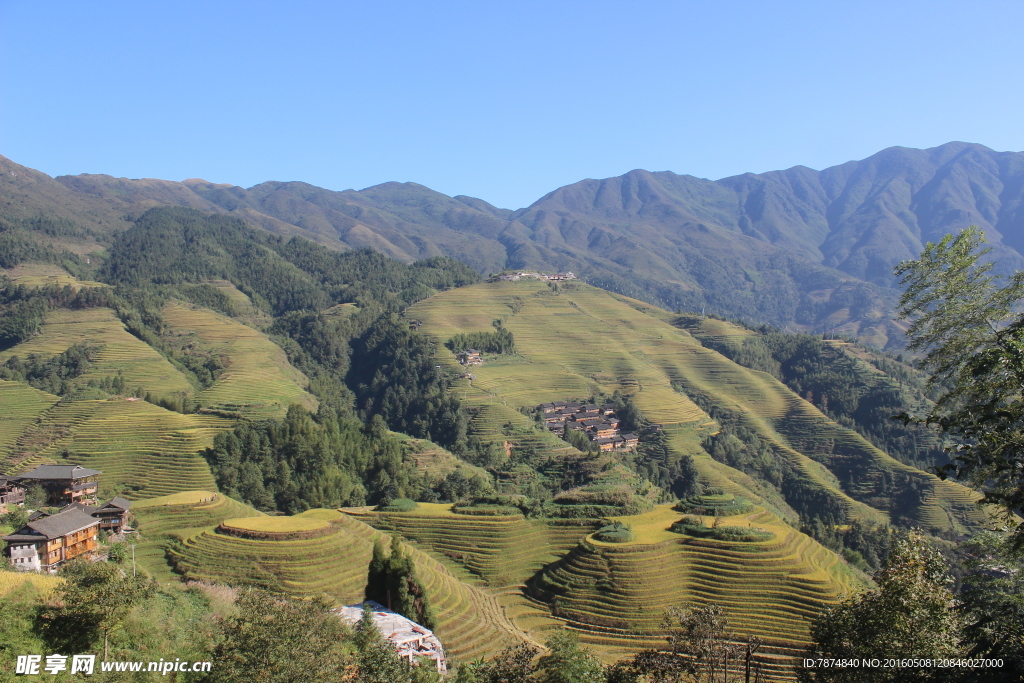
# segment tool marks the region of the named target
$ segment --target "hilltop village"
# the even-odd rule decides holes
[[[572,271],[561,273],[547,273],[518,271],[516,272],[505,272],[492,277],[493,280],[506,281],[519,281],[525,279],[537,279],[542,281],[557,282],[572,280],[576,279],[575,275]]]
[[[561,401],[541,404],[536,408],[543,416],[546,428],[557,435],[565,438],[567,431],[575,431],[583,433],[600,451],[631,450],[639,444],[638,435],[631,433],[619,433],[623,422],[615,414],[615,407],[611,404],[598,405]]]

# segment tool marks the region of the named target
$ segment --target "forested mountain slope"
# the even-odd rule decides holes
[[[152,206],[169,204],[229,213],[281,236],[301,235],[336,249],[368,247],[405,261],[448,254],[484,274],[510,268],[573,270],[592,283],[675,310],[709,310],[722,315],[772,323],[793,330],[837,329],[880,347],[899,347],[902,329],[891,320],[896,296],[891,266],[920,252],[923,243],[972,224],[984,228],[994,246],[994,257],[1004,271],[1024,266],[1024,153],[995,152],[980,145],[957,142],[926,150],[892,147],[871,157],[818,171],[801,167],[712,181],[668,172],[635,171],[605,180],[585,180],[553,191],[530,206],[513,212],[467,196],[450,197],[413,183],[387,183],[362,190],[331,191],[300,182],[266,182],[248,189],[203,181],[128,180],[99,175],[49,177],[0,158],[0,217],[9,225],[43,233],[51,244],[80,253]],[[78,227],[39,222],[39,216],[73,220]]]

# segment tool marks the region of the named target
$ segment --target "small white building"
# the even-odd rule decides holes
[[[372,610],[374,621],[384,638],[393,644],[399,655],[416,664],[422,657],[432,660],[440,673],[447,673],[446,659],[442,645],[432,631],[389,609],[373,601],[366,601]],[[361,620],[363,612],[363,603],[338,608],[332,611],[345,621],[353,626]]]

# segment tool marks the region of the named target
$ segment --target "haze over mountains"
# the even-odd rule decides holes
[[[554,190],[529,206],[513,212],[467,196],[450,197],[414,183],[386,183],[361,190],[331,191],[301,182],[266,182],[247,189],[204,181],[133,180],[86,174],[53,178],[1,158],[0,206],[4,216],[21,219],[53,213],[102,234],[129,228],[131,220],[152,206],[169,204],[230,213],[281,236],[301,235],[337,249],[369,247],[407,261],[443,254],[462,260],[484,274],[508,268],[572,270],[588,282],[673,309],[700,310],[803,330],[836,329],[881,347],[897,348],[903,340],[892,313],[898,295],[891,268],[901,260],[917,256],[925,243],[973,224],[985,230],[1001,271],[1024,268],[1024,153],[996,152],[978,144],[954,142],[930,149],[888,148],[866,159],[816,171],[802,166],[759,174],[750,173],[714,181],[674,173],[635,170],[615,178],[582,181]]]

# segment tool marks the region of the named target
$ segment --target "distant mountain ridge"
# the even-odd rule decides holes
[[[131,219],[152,206],[166,204],[230,213],[279,235],[301,235],[337,249],[369,247],[405,261],[440,255],[453,256],[485,274],[508,268],[572,270],[591,283],[673,309],[700,310],[771,323],[794,330],[838,330],[885,348],[901,344],[901,326],[891,320],[898,295],[891,272],[896,262],[916,256],[926,243],[972,224],[985,229],[1001,270],[1024,269],[1024,152],[997,152],[977,144],[953,142],[926,150],[892,147],[865,159],[817,171],[801,166],[758,174],[749,173],[714,181],[674,173],[635,170],[615,178],[584,180],[555,190],[527,207],[513,212],[467,196],[450,197],[414,183],[386,183],[361,190],[331,191],[300,182],[266,182],[247,189],[195,179],[182,182],[119,179],[103,175],[49,177],[0,158],[0,216],[25,217],[51,212],[102,233],[129,227]]]

